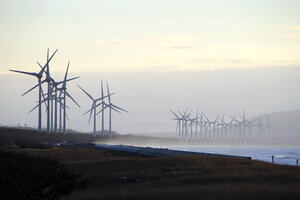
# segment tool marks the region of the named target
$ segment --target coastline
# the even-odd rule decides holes
[[[251,161],[251,157],[245,156],[240,156],[223,154],[219,154],[202,152],[185,151],[181,150],[173,150],[166,148],[143,147],[136,146],[122,145],[118,145],[100,144],[99,143],[95,144],[95,148],[100,148],[108,150],[113,150],[130,152],[137,153],[142,155],[151,156],[175,156],[173,155],[180,156],[194,155],[203,156],[222,157],[234,158],[245,159],[250,159]]]

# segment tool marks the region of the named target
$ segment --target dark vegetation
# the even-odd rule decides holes
[[[126,152],[96,149],[89,145],[80,144],[72,146],[59,147],[15,148],[10,147],[2,142],[1,148],[14,153],[1,152],[9,159],[18,159],[18,161],[5,162],[1,160],[1,166],[7,167],[6,171],[1,168],[1,181],[1,197],[4,191],[15,191],[14,197],[25,193],[21,191],[36,191],[27,194],[36,194],[43,195],[38,199],[48,199],[55,198],[62,194],[61,199],[131,199],[135,200],[160,199],[168,200],[185,199],[207,199],[211,200],[218,199],[255,199],[259,200],[276,199],[300,199],[300,167],[278,165],[245,159],[236,159],[219,157],[197,156],[182,156],[148,157]],[[6,139],[6,141],[15,141],[6,138],[7,134],[0,133],[0,139]],[[20,137],[15,133],[14,137],[22,142],[27,133]],[[16,171],[10,175],[5,175],[8,168]],[[52,196],[46,196],[43,191],[49,191],[49,184]],[[32,173],[36,173],[31,177],[38,177],[38,173],[41,178],[26,179]],[[23,190],[13,190],[18,185],[24,186]],[[43,179],[44,186],[39,186],[38,179]],[[79,143],[79,139],[73,139],[78,136],[69,135],[73,140]],[[54,177],[51,182],[46,182],[46,177]],[[6,186],[2,186],[7,181],[15,182]],[[47,139],[42,138],[43,144],[48,143]],[[22,166],[22,159],[32,162],[23,161],[27,167]],[[58,165],[60,167],[59,174],[57,171]],[[63,139],[69,141],[68,136]],[[2,179],[2,172],[6,178]],[[34,199],[29,195],[27,199]],[[81,177],[74,176],[79,173]],[[45,136],[53,140],[51,136]],[[41,164],[35,163],[35,159]],[[82,188],[86,186],[84,190],[77,188]],[[59,184],[65,181],[66,184]]]
[[[91,183],[86,190],[75,192],[62,198],[65,199],[144,199],[173,199],[220,199],[224,200],[229,199],[255,199],[259,200],[274,199],[299,199],[300,193],[300,167],[274,165],[262,162],[243,159],[234,159],[217,157],[193,156],[171,156],[169,157],[138,157],[102,158],[97,161],[67,163],[67,166],[75,172],[82,174],[90,179]],[[115,152],[111,152],[111,156],[114,157]]]
[[[4,127],[0,128],[0,144],[2,148],[5,147],[14,147],[15,145],[22,148],[27,148],[31,147],[36,148],[49,148],[52,143],[55,143],[63,141],[63,140],[74,143],[85,143],[94,141],[95,139],[92,135],[88,134],[77,134],[73,133],[65,135],[61,134],[57,134],[53,133],[49,135],[45,132],[39,133],[36,131],[20,129],[10,128],[2,128]]]
[[[88,143],[98,141],[102,143],[135,145],[138,144],[146,146],[155,144],[159,145],[166,144],[172,145],[177,144],[177,139],[165,138],[158,138],[142,136],[126,135],[120,135],[114,132],[112,138],[107,136],[107,132],[105,130],[105,135],[106,136],[102,137],[99,132],[96,138],[91,134],[85,134],[73,132],[65,135],[53,133],[49,135],[45,132],[39,133],[37,131],[21,129],[13,128],[8,128],[0,127],[0,145],[2,148],[6,146],[8,148],[20,147],[21,148],[31,148],[29,147],[38,148],[48,148],[54,143],[65,141],[72,143]]]
[[[85,180],[80,180],[78,175],[73,174],[60,163],[61,162],[39,157],[34,157],[21,153],[7,152],[0,150],[0,195],[1,199],[58,199],[60,195],[68,193],[76,189],[84,188],[86,184]]]

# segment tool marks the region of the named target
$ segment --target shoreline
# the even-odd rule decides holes
[[[109,150],[113,150],[129,152],[137,153],[142,155],[151,156],[170,156],[174,155],[178,156],[193,155],[205,156],[222,157],[234,158],[245,159],[250,159],[251,161],[251,157],[247,156],[240,156],[224,154],[209,153],[203,152],[184,151],[182,150],[174,150],[166,148],[143,147],[136,146],[122,145],[120,145],[98,144],[100,143],[93,145],[97,148],[99,148]]]

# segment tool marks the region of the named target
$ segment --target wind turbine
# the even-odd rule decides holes
[[[248,132],[249,134],[248,133],[250,139],[252,136],[252,127],[254,124],[259,118],[258,117],[254,117],[248,120],[248,130],[249,128]]]
[[[60,85],[64,83],[64,79],[63,81],[56,82],[55,80],[52,80],[52,87],[51,94],[54,92],[54,93],[55,94],[50,96],[53,98],[54,95],[54,97],[55,105],[54,114],[55,112],[54,117],[54,132],[57,133],[57,125],[58,127],[57,123],[58,119],[57,118],[58,111],[57,110],[57,104],[59,100],[60,102],[58,103],[62,103],[61,102],[60,100],[63,98],[58,98],[57,93],[58,91],[62,91],[62,89],[58,87]],[[79,78],[78,75],[77,77],[71,78],[66,80],[66,82],[74,80]],[[50,123],[53,123],[53,119],[52,122]],[[61,113],[61,110],[60,111]]]
[[[256,124],[254,124],[254,126],[258,126],[258,137],[261,138],[264,127],[263,129],[263,113],[261,113],[261,115],[259,117],[258,123]]]
[[[187,112],[188,108],[187,108],[184,113],[184,115],[180,114],[184,117],[184,126],[185,130],[184,133],[185,131],[184,138],[184,143],[188,142],[187,141],[188,135],[188,123],[189,117],[192,111],[191,109],[190,111],[187,115]]]
[[[10,70],[10,71],[18,73],[21,73],[37,77],[38,81],[38,84],[23,94],[21,95],[23,96],[32,90],[37,87],[39,87],[39,91],[38,108],[38,131],[41,132],[42,130],[41,123],[42,119],[41,110],[41,103],[42,87],[41,88],[42,83],[41,81],[42,75],[45,69],[48,65],[51,60],[57,51],[57,49],[52,55],[49,60],[48,56],[47,58],[47,62],[46,63],[38,73],[30,72],[21,71],[15,70]],[[48,48],[48,52],[49,54],[49,50]]]
[[[227,124],[224,120],[225,113],[224,115],[224,112],[222,118],[220,118],[221,123],[218,123],[218,125],[221,125],[221,137],[220,141],[224,140],[225,142],[227,135]],[[226,136],[224,136],[224,128],[225,130]]]
[[[196,134],[195,132],[196,136],[195,141],[197,144],[198,140],[198,121],[199,117],[198,119],[199,115],[198,109],[197,107],[197,112],[195,122]]]
[[[59,97],[61,97],[61,94],[63,94],[63,113],[64,111],[63,118],[63,132],[65,135],[66,131],[66,115],[67,117],[66,110],[66,96],[68,96],[79,108],[80,106],[74,99],[67,91],[67,86],[66,88],[67,80],[68,71],[70,63],[70,62],[69,60],[67,67],[64,79],[62,83],[62,87],[60,89],[59,87],[60,93]],[[48,88],[49,90],[49,87]]]
[[[215,125],[219,117],[219,115],[216,117],[214,121],[210,121],[204,113],[204,117],[206,118],[207,122],[209,125],[209,142],[213,142],[214,138],[215,129]],[[213,125],[213,137],[211,141],[211,138],[212,130],[211,125]]]
[[[269,116],[270,115],[266,114],[266,120],[267,124],[265,128],[266,130],[267,128],[267,134],[269,137],[270,133],[270,128],[275,129],[277,129],[275,127],[270,124]]]
[[[182,118],[179,117],[175,112],[170,109],[169,109],[171,113],[175,116],[175,118],[171,120],[177,120],[176,131],[176,135],[178,130],[178,137],[179,143],[180,143],[182,135],[181,137],[182,133],[181,135],[181,122]]]
[[[246,120],[245,113],[245,108],[243,108],[243,116],[239,118],[242,118],[242,122],[241,120],[240,122],[243,127],[243,138],[245,141],[246,137],[246,128],[249,124],[249,120],[248,122],[249,116]]]
[[[203,127],[206,129],[206,124],[204,120],[203,119],[203,111],[202,109],[200,117],[200,121],[197,122],[200,127],[199,137],[199,141],[203,143],[203,140],[202,142],[203,138]],[[206,135],[206,131],[205,132],[205,137]]]
[[[109,91],[108,82],[107,84],[108,100],[108,104],[104,103],[103,102],[102,104],[103,107],[103,103],[106,106],[101,108],[103,109],[101,110],[96,114],[98,114],[102,112],[102,114],[104,113],[104,109],[107,108],[109,108],[109,134],[110,138],[112,136],[111,133],[111,111],[113,110],[119,113],[122,113],[119,110],[126,112],[129,112],[115,105],[111,102],[111,95]],[[102,79],[101,82],[102,84]],[[102,94],[103,97],[103,92]],[[102,90],[103,91],[103,87]],[[101,100],[103,101],[103,99]]]
[[[192,120],[190,117],[186,117],[188,118],[188,121],[190,121],[190,142],[192,145],[193,141],[193,124],[195,124],[196,126],[196,131],[197,129],[197,124],[198,114],[198,109],[197,112],[196,118],[192,118]]]
[[[236,140],[238,143],[242,141],[242,128],[241,130],[242,126],[242,121],[240,121],[231,116],[232,120],[236,122],[234,123],[235,129],[235,137],[236,137],[238,138]],[[239,135],[238,137],[237,137],[236,134],[237,136],[237,129],[238,127]]]
[[[187,107],[186,110],[185,110],[183,115],[180,111],[177,112],[181,115],[182,131],[182,136],[181,143],[184,143],[186,139],[187,129],[187,117],[186,113],[188,109]]]
[[[204,126],[204,138],[203,143],[208,143],[209,141],[209,136],[208,138],[207,133],[208,129],[210,133],[211,132],[210,129],[210,123],[208,119],[204,113],[203,112],[202,110],[202,115],[201,117],[204,118],[202,117],[203,115],[205,119],[201,121],[203,122],[202,123]],[[206,119],[206,121],[204,120]]]
[[[227,124],[228,127],[229,125],[229,136],[228,141],[230,144],[230,140],[233,141],[237,138],[234,138],[233,140],[232,135],[232,126],[234,125],[234,121],[232,118],[231,121],[230,120]],[[228,130],[226,126],[226,135],[227,137]],[[235,135],[236,137],[236,132]]]
[[[96,105],[97,102],[101,100],[102,100],[108,96],[108,95],[104,97],[103,96],[99,98],[96,99],[91,96],[88,92],[81,87],[82,86],[77,85],[92,101],[93,102],[90,110],[89,110],[82,115],[84,115],[88,113],[89,111],[90,113],[89,119],[88,123],[89,123],[92,115],[92,111],[94,114],[94,123],[93,127],[94,127],[93,131],[94,133],[94,137],[96,137],[96,107],[102,104],[102,101],[100,104]]]

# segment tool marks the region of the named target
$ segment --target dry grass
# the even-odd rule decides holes
[[[279,199],[298,199],[300,194],[300,167],[275,165],[263,162],[243,159],[236,159],[216,157],[194,156],[146,157],[130,153],[115,151],[111,151],[86,147],[63,147],[65,148],[41,149],[22,149],[17,151],[21,152],[25,152],[32,155],[41,155],[53,158],[59,158],[65,165],[69,169],[78,174],[82,175],[90,181],[87,189],[76,191],[61,198],[63,199],[173,199]],[[125,177],[128,179],[120,180],[121,177]]]
[[[78,191],[64,197],[62,199],[299,199],[300,191],[300,171],[298,167],[273,165],[268,163],[239,159],[219,158],[192,156],[178,157],[172,157],[124,159],[103,160],[78,163],[68,163],[67,166],[74,171],[83,174],[91,180],[91,184],[86,191]],[[120,177],[127,177],[127,180],[120,180]]]
[[[74,146],[72,147],[48,148],[34,148],[12,149],[10,150],[20,153],[24,153],[35,156],[40,156],[48,158],[61,160],[65,167],[77,174],[81,174],[84,179],[89,179],[89,184],[86,190],[78,190],[64,196],[61,198],[66,200],[71,199],[131,199],[135,200],[160,199],[168,200],[185,199],[207,199],[211,200],[218,199],[226,200],[239,199],[299,199],[300,195],[300,168],[292,166],[284,166],[252,160],[202,156],[182,156],[148,157],[136,154],[117,151],[112,151],[97,149],[87,146]],[[126,177],[124,180],[120,177]]]

